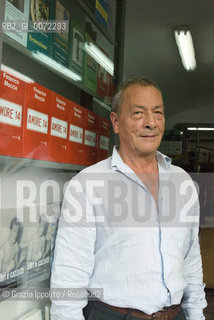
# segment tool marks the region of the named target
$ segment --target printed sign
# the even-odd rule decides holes
[[[52,117],[51,122],[51,135],[57,137],[65,139],[67,139],[67,125],[68,125],[66,121],[61,120],[54,117]]]
[[[32,109],[28,108],[27,123],[27,129],[47,134],[48,130],[48,115],[40,112],[38,112]]]
[[[69,142],[70,141],[76,142],[82,144],[83,142],[83,128],[70,124],[69,138]]]
[[[0,98],[0,122],[3,123],[14,126],[19,127],[21,127],[22,119],[22,106],[15,104],[6,100]]]
[[[90,146],[95,147],[96,143],[96,133],[88,130],[85,130],[84,144]]]
[[[100,135],[100,139],[99,148],[103,150],[107,150],[108,152],[109,146],[109,138],[102,135]]]

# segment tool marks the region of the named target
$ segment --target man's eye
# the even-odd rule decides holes
[[[158,116],[163,116],[163,113],[161,111],[157,111],[154,113]]]

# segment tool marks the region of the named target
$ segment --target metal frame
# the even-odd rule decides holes
[[[1,0],[0,3],[0,23],[4,20],[5,6],[5,0]],[[3,32],[1,26],[0,28],[0,64],[1,66],[2,59],[2,55],[3,39]]]

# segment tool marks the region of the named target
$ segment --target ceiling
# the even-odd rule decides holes
[[[166,111],[167,126],[172,127],[175,123],[182,122],[214,122],[214,0],[126,0],[125,46],[124,47],[124,78],[128,78],[136,75],[143,74],[156,81],[162,90],[165,103]],[[197,64],[197,69],[193,72],[187,72],[183,67],[175,41],[173,31],[174,27],[180,25],[188,25],[192,33]]]

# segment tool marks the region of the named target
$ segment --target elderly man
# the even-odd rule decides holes
[[[120,145],[114,148],[112,156],[84,170],[71,180],[65,195],[58,231],[52,274],[52,288],[79,288],[91,292],[96,288],[102,289],[102,294],[93,293],[99,299],[89,302],[85,299],[68,299],[59,301],[53,300],[51,312],[52,320],[84,320],[127,319],[135,320],[140,319],[184,319],[184,313],[187,320],[204,320],[203,309],[206,305],[202,275],[202,268],[198,238],[198,229],[199,213],[196,189],[188,174],[180,168],[172,165],[169,158],[157,151],[163,135],[165,122],[162,94],[154,82],[144,77],[137,77],[121,84],[113,98],[111,117],[114,132],[119,135]]]

